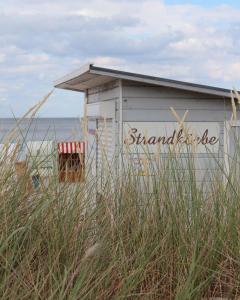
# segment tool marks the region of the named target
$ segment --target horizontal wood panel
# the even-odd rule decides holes
[[[173,115],[170,109],[147,110],[147,111],[141,109],[129,110],[124,109],[123,112],[123,122],[138,121],[143,121],[141,122],[148,121],[176,121],[176,119]],[[186,120],[189,121],[198,121],[202,122],[206,121],[221,122],[225,120],[229,120],[231,118],[232,112],[230,111],[223,111],[219,110],[213,111],[203,110],[205,111],[197,110],[189,110],[189,112]],[[177,112],[179,116],[183,116],[186,111],[185,109],[178,109]]]
[[[118,99],[118,94],[113,91],[111,94],[110,90],[107,94],[96,94],[89,96],[88,97],[88,102],[89,104],[99,102],[105,101],[109,101]]]
[[[120,93],[119,87],[116,81],[114,81],[114,82],[91,89],[88,90],[88,103],[92,103],[97,102],[110,100],[118,98]]]
[[[123,97],[172,97],[193,98],[207,98],[206,94],[203,94],[194,92],[186,91],[178,89],[162,87],[152,86],[128,86],[124,85],[123,88]],[[209,96],[207,96],[213,99],[218,99],[216,98],[222,99],[221,97]]]
[[[168,98],[170,99],[162,98],[138,98],[136,97],[132,98],[123,98],[123,108],[131,110],[132,109],[142,109],[146,110],[155,109],[169,109],[170,106],[176,109],[186,109],[190,110],[192,109],[201,110],[199,109],[206,110],[232,110],[231,103],[228,101],[226,102],[222,100],[203,99],[189,98],[190,99],[182,98],[184,99],[176,98]]]
[[[100,85],[93,87],[88,89],[88,95],[90,95],[103,92],[108,90],[115,89],[113,88],[119,87],[119,83],[118,80],[113,80],[113,81]]]
[[[145,156],[145,160],[146,166],[151,169],[159,170],[161,172],[162,169],[176,169],[174,170],[188,169],[194,166],[194,170],[205,170],[218,169],[222,167],[223,161],[223,157],[216,155],[214,157],[208,154],[202,155],[204,154],[196,154],[194,161],[186,156],[188,155],[182,156],[184,155],[180,156],[176,159],[172,159],[168,157],[170,156],[165,155],[161,155],[159,160],[155,159],[157,158],[150,159],[154,156]],[[134,166],[139,167],[142,162],[137,154],[130,160],[125,157],[124,161],[126,165],[130,164],[130,166]]]

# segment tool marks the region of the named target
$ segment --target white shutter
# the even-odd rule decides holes
[[[113,119],[108,118],[110,119],[97,119],[97,161],[96,165],[97,169],[97,174],[101,174],[105,172],[108,172],[109,168],[111,168],[113,164],[114,153],[115,149],[115,136],[114,123]]]

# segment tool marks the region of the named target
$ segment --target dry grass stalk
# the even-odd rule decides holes
[[[197,144],[196,140],[196,136],[193,136],[195,135],[189,133],[191,129],[191,126],[186,127],[184,123],[188,115],[189,111],[187,109],[185,112],[182,118],[179,116],[173,107],[170,107],[170,109],[173,115],[176,119],[178,123],[179,127],[179,128],[177,131],[176,137],[175,140],[172,151],[176,153],[181,151],[182,150],[176,147],[180,145],[177,145],[177,136],[180,130],[183,130],[187,143],[187,145],[191,145],[192,147],[192,151],[195,152],[196,152]],[[181,148],[181,145],[180,146]]]
[[[235,121],[237,120],[237,110],[234,97],[233,94],[232,90],[231,92],[231,98],[232,112],[232,120]]]
[[[234,94],[238,101],[239,106],[240,104],[240,97],[239,93],[236,88],[233,88],[233,90]]]

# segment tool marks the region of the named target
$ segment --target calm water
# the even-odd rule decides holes
[[[17,125],[17,120],[10,118],[0,118],[0,144],[8,132],[13,128],[17,128],[17,133],[14,140],[18,139],[26,141],[41,141],[45,140],[62,141],[66,141],[81,140],[81,133],[80,118],[47,118],[29,119],[25,119],[21,121],[20,125]]]

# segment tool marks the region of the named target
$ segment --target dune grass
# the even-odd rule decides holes
[[[220,176],[223,170],[211,174],[213,181],[203,184],[198,182],[192,163],[192,158],[188,158],[188,163],[184,173],[179,166],[179,157],[171,155],[165,160],[165,168],[148,165],[153,176],[151,193],[149,193],[149,178],[145,176],[136,176],[133,168],[129,165],[121,170],[121,174],[105,173],[100,192],[96,195],[97,178],[92,177],[82,185],[59,184],[57,174],[53,175],[48,184],[42,183],[39,189],[32,191],[27,189],[31,169],[21,178],[16,180],[13,159],[1,161],[0,194],[0,264],[0,299],[201,299],[210,296],[226,296],[233,299],[239,295],[240,281],[240,218],[239,183],[230,175],[226,186]]]
[[[238,146],[229,174],[224,174],[224,169],[220,164],[218,170],[211,171],[203,182],[199,181],[197,172],[194,168],[194,152],[181,159],[179,155],[171,153],[162,160],[157,157],[144,161],[142,173],[136,174],[135,166],[130,163],[126,164],[120,170],[109,164],[97,177],[86,171],[86,183],[75,185],[65,183],[59,184],[57,170],[47,182],[42,180],[39,188],[35,190],[29,188],[29,180],[32,170],[28,169],[24,175],[17,179],[14,165],[18,149],[9,154],[6,150],[17,131],[13,130],[6,138],[0,163],[0,299],[105,299],[176,299],[180,300],[205,299],[212,297],[223,297],[236,300],[240,294],[240,199],[239,181],[237,174],[240,153]],[[34,117],[36,111],[46,100],[48,96],[29,111],[30,117]],[[126,161],[126,154],[118,153],[117,158]]]

